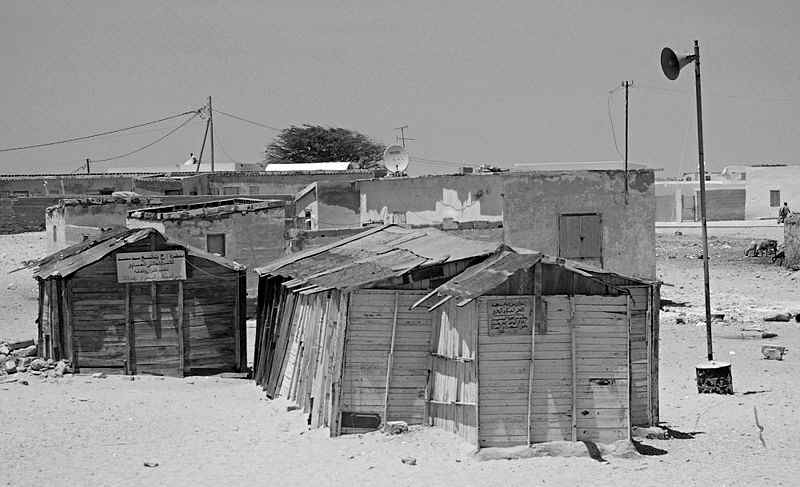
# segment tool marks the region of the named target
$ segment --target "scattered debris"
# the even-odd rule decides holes
[[[31,357],[36,355],[37,349],[36,345],[31,345],[26,347],[12,350],[12,355],[23,358],[26,357]]]
[[[102,372],[93,373],[91,377],[97,379],[102,379],[107,377],[105,373]]]
[[[414,466],[417,465],[417,459],[414,457],[404,457],[400,459],[403,464]]]
[[[662,309],[666,307],[685,307],[690,306],[688,302],[684,301],[682,302],[678,301],[674,301],[670,299],[662,298],[660,301],[660,306]]]
[[[681,236],[684,234],[680,231],[675,231],[674,234],[676,236]]]
[[[787,322],[791,320],[792,318],[792,314],[787,312],[788,313],[782,313],[771,316],[766,317],[765,316],[764,321],[771,322]]]
[[[631,429],[632,436],[636,438],[665,440],[670,439],[669,432],[666,430],[656,426],[652,427],[643,427],[633,426]]]
[[[6,373],[11,374],[13,374],[17,372],[17,368],[16,361],[13,359],[8,359],[4,364],[4,368]]]
[[[723,313],[712,313],[711,316],[711,321],[714,322],[720,321],[724,321],[725,317],[725,314]]]
[[[758,418],[756,405],[753,406],[754,414],[755,424],[759,431],[759,439],[761,443],[764,448],[767,448],[765,441],[763,437],[764,426],[761,425]]]
[[[787,350],[787,347],[779,345],[772,344],[762,345],[761,352],[765,359],[770,360],[783,360],[783,357]]]
[[[761,334],[761,338],[764,339],[773,338],[778,336],[778,334],[776,333],[768,332],[764,332]]]
[[[30,383],[27,380],[23,379],[18,381],[19,384],[27,386]]]
[[[408,432],[408,424],[404,421],[387,421],[384,427],[384,432],[388,434],[394,434],[392,435],[400,434]]]
[[[146,461],[142,464],[146,467],[150,468],[154,468],[159,466],[159,464],[158,462],[154,462]]]
[[[294,411],[300,409],[299,406],[295,405],[290,405],[286,407],[286,411],[289,412]]]
[[[677,317],[675,321],[676,321],[676,324],[686,324],[685,319],[682,317]]]

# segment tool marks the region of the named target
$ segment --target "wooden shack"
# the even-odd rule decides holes
[[[245,266],[168,239],[154,228],[116,230],[59,251],[39,261],[34,273],[39,285],[39,342],[44,358],[70,359],[76,371],[179,376],[245,371],[246,366],[245,299],[246,295]]]
[[[428,390],[428,422],[460,435],[478,447],[507,446],[559,440],[609,442],[630,438],[631,425],[650,425],[658,423],[658,335],[659,283],[622,276],[583,264],[528,251],[506,247],[452,279],[415,304],[432,303],[431,378]]]
[[[297,402],[309,415],[312,426],[330,426],[332,435],[369,431],[393,420],[444,427],[480,447],[569,439],[603,441],[628,438],[631,424],[655,424],[658,420],[658,283],[639,280],[527,251],[515,250],[496,242],[475,242],[430,229],[411,229],[389,224],[329,245],[290,256],[258,269],[260,277],[254,377],[270,397],[282,396]]]

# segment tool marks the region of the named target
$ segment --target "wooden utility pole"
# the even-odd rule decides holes
[[[212,174],[215,170],[215,157],[214,144],[213,123],[213,119],[212,100],[210,95],[208,98],[209,127],[210,133],[210,148],[211,170]]]
[[[631,86],[632,82],[625,80],[622,85],[625,89],[625,141],[624,164],[625,177],[624,180],[624,186],[625,203],[628,204],[629,190],[628,159],[629,147],[629,87]]]

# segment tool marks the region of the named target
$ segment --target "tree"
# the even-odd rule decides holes
[[[288,163],[339,162],[349,162],[358,163],[361,168],[374,168],[382,158],[385,146],[374,141],[364,134],[343,128],[336,128],[305,124],[301,126],[292,126],[281,131],[265,149],[265,162],[270,163]]]

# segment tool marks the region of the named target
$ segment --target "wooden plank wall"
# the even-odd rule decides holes
[[[115,256],[112,254],[91,265],[78,270],[67,279],[67,285],[71,295],[71,308],[73,343],[77,356],[78,367],[83,373],[94,369],[101,369],[111,373],[125,373],[127,358],[125,287],[117,282]],[[142,246],[138,251],[147,250],[148,246]]]
[[[570,324],[571,312],[569,296],[543,296],[544,310],[546,318],[544,329],[538,329],[535,339],[532,403],[532,427],[531,438],[534,443],[538,442],[568,440],[572,440],[572,399],[573,389],[572,372],[573,368]]]
[[[579,296],[573,296],[573,320],[576,364],[574,369],[575,393],[574,403],[576,440],[607,443],[630,438],[630,403],[629,388],[630,382],[628,296]]]
[[[309,416],[312,427],[332,426],[332,434],[336,433],[332,424],[338,417],[337,401],[341,383],[341,364],[343,354],[347,307],[349,295],[335,290],[308,295],[295,293],[281,285],[281,279],[261,278],[254,369],[254,378],[270,397],[284,397],[297,403]]]
[[[531,333],[489,335],[488,322],[488,307],[494,301],[529,299],[532,303],[533,297],[517,296],[485,296],[478,299],[477,309],[478,315],[479,385],[479,447],[496,447],[528,444],[528,414],[530,373],[532,344]],[[534,327],[529,323],[528,332]]]
[[[193,256],[187,256],[187,279],[184,283],[184,318],[183,322],[184,334],[184,366],[187,374],[202,375],[239,370],[236,349],[242,345],[236,342],[236,328],[241,324],[237,323],[236,308],[240,297],[237,293],[247,292],[237,287],[239,273],[208,260]],[[246,336],[240,336],[239,340],[246,340]]]
[[[631,323],[630,338],[631,374],[631,422],[636,425],[647,425],[651,423],[650,396],[650,350],[649,346],[651,318],[651,294],[649,286],[627,286],[631,299]]]
[[[407,290],[401,291],[365,289],[352,292],[349,306],[340,410],[346,412],[377,414],[381,418],[381,422],[399,420],[412,424],[423,424],[425,407],[425,395],[430,357],[430,345],[433,314],[424,309],[410,310],[410,306],[427,292]],[[388,400],[388,418],[383,418],[387,370],[394,316],[394,301],[396,294],[399,298],[393,365],[391,373]],[[356,428],[342,428],[342,433],[361,432]]]
[[[477,415],[478,411],[477,340],[478,304],[474,301],[462,307],[457,307],[452,300],[434,312],[431,360],[431,372],[428,397],[429,423],[456,434],[478,447]]]

